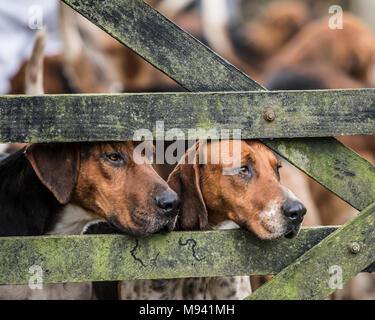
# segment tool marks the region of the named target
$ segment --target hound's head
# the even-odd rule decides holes
[[[176,193],[157,174],[150,163],[143,157],[141,162],[135,159],[137,143],[133,142],[97,142],[89,143],[30,144],[26,149],[25,154],[40,180],[53,194],[58,201],[63,205],[71,203],[79,206],[95,218],[105,220],[129,235],[144,236],[161,230],[170,231],[174,228],[179,205],[179,199]]]
[[[250,230],[262,239],[273,239],[284,235],[290,238],[295,236],[299,231],[306,209],[290,190],[281,185],[279,175],[280,161],[273,152],[258,141],[226,141],[224,147],[224,142],[216,142],[208,143],[204,149],[198,143],[188,151],[168,179],[168,183],[181,197],[181,206],[180,225],[182,229],[206,229],[210,225],[216,225],[228,219],[233,221],[243,228]],[[194,159],[192,164],[189,160]]]

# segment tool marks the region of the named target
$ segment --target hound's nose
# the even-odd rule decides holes
[[[304,205],[301,202],[293,200],[294,201],[290,200],[283,205],[283,213],[291,222],[295,224],[299,224],[302,222],[303,218],[306,213],[306,209]]]
[[[174,191],[170,190],[163,193],[157,196],[156,196],[155,200],[158,207],[163,210],[164,213],[169,216],[172,217],[176,216],[178,213],[179,206],[180,204],[180,200],[178,196]]]

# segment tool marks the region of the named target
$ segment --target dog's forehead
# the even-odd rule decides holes
[[[279,161],[276,155],[266,146],[258,141],[254,140],[250,140],[246,142],[248,146],[252,151],[252,158],[255,158],[255,162],[266,164],[270,162],[271,166],[276,166]]]
[[[122,142],[95,142],[89,143],[84,145],[82,149],[81,149],[84,154],[88,156],[98,155],[106,153],[117,152],[121,152],[129,156],[132,156],[135,146],[136,146],[134,142],[130,141],[126,141]]]
[[[199,155],[200,163],[209,164],[213,164],[226,163],[236,158],[241,157],[241,152],[243,143],[241,141],[226,140],[222,141],[212,141],[205,143],[199,143]]]
[[[225,140],[223,141],[218,141],[210,142],[206,144],[200,144],[199,149],[200,163],[215,164],[220,164],[224,167],[229,166],[233,166],[234,163],[243,164],[251,162],[255,163],[257,160],[256,154],[256,150],[244,141],[238,140]]]

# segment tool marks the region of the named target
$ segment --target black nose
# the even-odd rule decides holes
[[[156,196],[155,200],[158,207],[163,210],[164,213],[169,216],[172,217],[176,216],[178,213],[179,206],[180,204],[180,200],[178,196],[174,191],[170,190],[171,191],[166,191],[160,195]]]
[[[306,213],[306,209],[304,205],[301,202],[293,200],[294,201],[288,200],[283,206],[283,213],[291,222],[295,224],[299,224],[302,222],[303,218]]]

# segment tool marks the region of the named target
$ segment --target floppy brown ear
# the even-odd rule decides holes
[[[180,162],[172,172],[167,180],[168,184],[179,196],[181,200],[180,215],[180,227],[184,230],[203,230],[207,227],[208,221],[208,215],[205,203],[201,192],[200,185],[198,155],[199,151],[195,156],[195,164],[188,164],[188,153],[194,151],[196,147],[193,147],[187,151],[183,158],[184,162]]]
[[[52,192],[58,201],[62,204],[68,203],[74,188],[77,180],[80,162],[78,147],[76,144],[68,143],[52,143],[46,144],[31,144],[26,147],[25,154],[41,182]]]

